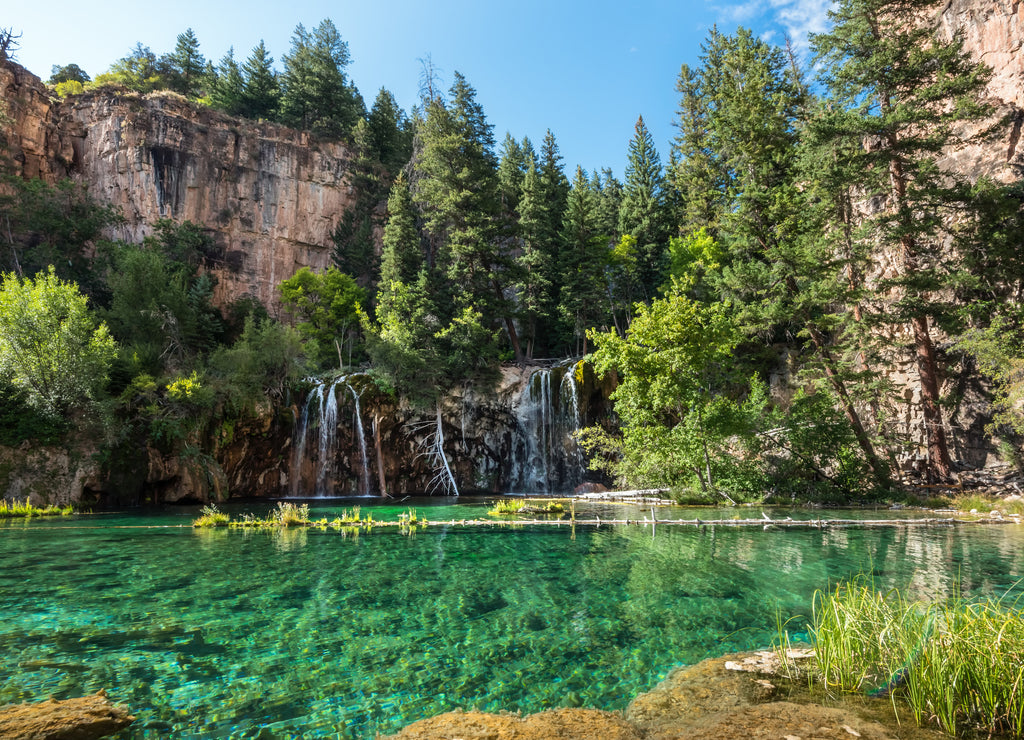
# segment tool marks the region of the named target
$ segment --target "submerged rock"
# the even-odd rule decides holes
[[[522,717],[512,714],[492,714],[475,711],[465,712],[458,710],[416,722],[386,740],[438,740],[450,738],[465,740],[642,740],[643,734],[619,714],[592,709],[554,709]]]
[[[124,708],[113,704],[103,689],[90,696],[65,700],[52,699],[41,702],[7,706],[0,709],[0,738],[7,740],[91,740],[108,736],[131,724],[135,718]]]
[[[887,701],[856,697],[835,706],[823,706],[797,684],[791,685],[777,673],[779,664],[769,652],[726,656],[675,669],[654,689],[637,697],[622,714],[591,709],[555,709],[521,717],[514,714],[453,711],[411,724],[387,740],[617,740],[751,740],[758,737],[776,740],[937,740],[948,737],[937,730],[914,727],[912,722],[900,725]],[[798,661],[809,657],[803,653],[789,657]]]

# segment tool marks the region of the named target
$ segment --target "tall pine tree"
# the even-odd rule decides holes
[[[283,91],[281,102],[281,118],[284,123],[311,131],[321,136],[337,138],[348,134],[365,112],[363,100],[356,89],[348,81],[345,71],[350,61],[348,45],[330,20],[325,18],[311,33],[300,23],[295,29],[290,52],[284,56]]]
[[[619,213],[619,232],[635,238],[635,276],[639,291],[637,298],[651,299],[664,280],[667,266],[667,245],[670,232],[665,197],[665,184],[661,161],[652,137],[641,116],[636,123],[634,136],[630,141],[625,183]]]
[[[939,167],[944,150],[962,144],[971,124],[989,114],[980,100],[990,71],[969,57],[960,38],[941,40],[928,22],[938,4],[932,0],[842,0],[830,14],[833,30],[812,38],[832,106],[816,123],[818,139],[863,143],[861,147],[841,146],[835,151],[847,160],[841,171],[863,195],[877,198],[880,209],[870,217],[870,239],[894,257],[893,271],[876,282],[878,306],[874,319],[890,326],[895,337],[907,333],[915,358],[921,390],[921,406],[926,430],[928,472],[933,479],[947,480],[953,473],[940,396],[940,371],[934,336],[935,323],[947,318],[942,291],[965,279],[958,257],[943,246],[954,216],[963,224],[977,210],[963,176]]]
[[[274,120],[278,113],[281,95],[280,84],[273,68],[273,59],[261,38],[259,45],[255,47],[243,66],[244,86],[242,96],[242,114],[250,118]]]

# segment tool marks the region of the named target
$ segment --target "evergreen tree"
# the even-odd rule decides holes
[[[909,327],[921,388],[921,404],[927,436],[929,474],[935,479],[948,480],[952,470],[941,405],[938,362],[933,335],[935,322],[947,318],[941,289],[968,280],[957,258],[942,246],[953,216],[964,225],[978,211],[964,177],[938,166],[945,149],[961,144],[971,124],[989,113],[980,101],[990,71],[970,58],[959,37],[949,41],[937,37],[934,29],[925,22],[937,4],[929,0],[842,0],[830,14],[833,29],[812,39],[832,105],[815,124],[817,139],[870,143],[866,146],[838,146],[835,152],[846,160],[841,171],[862,194],[879,198],[880,210],[870,218],[871,240],[896,256],[895,275],[881,279],[877,284],[878,298],[884,299],[885,309],[873,318],[893,326]]]
[[[607,286],[605,280],[605,268],[607,260],[607,237],[601,232],[597,215],[597,194],[583,169],[578,167],[568,196],[563,228],[560,273],[561,290],[558,310],[573,339],[573,354],[586,354],[586,331],[600,322],[606,315]]]
[[[809,342],[815,365],[824,373],[872,470],[883,484],[887,479],[887,467],[879,458],[850,393],[849,384],[857,369],[841,360],[849,340],[847,302],[855,299],[843,275],[851,264],[833,251],[834,246],[813,221],[814,203],[807,181],[819,175],[817,171],[798,172],[798,122],[805,99],[804,89],[794,77],[786,54],[741,28],[731,37],[713,30],[703,48],[703,68],[680,79],[683,98],[681,115],[693,115],[696,104],[698,120],[681,121],[680,130],[689,134],[679,145],[680,161],[676,171],[678,187],[702,204],[721,254],[722,270],[704,271],[736,309],[738,322],[747,333],[771,343],[794,335]]]
[[[674,143],[672,153],[673,164],[669,172],[672,187],[681,206],[675,220],[684,234],[704,227],[712,237],[716,234],[719,220],[724,210],[725,177],[721,170],[710,130],[708,100],[703,89],[700,72],[683,64],[676,88],[680,95],[677,125],[679,132]]]
[[[552,246],[550,250],[553,257],[558,257],[554,246],[558,240],[562,230],[562,220],[570,187],[569,182],[564,172],[561,155],[553,133],[549,129],[544,138],[540,158],[538,186],[546,207],[545,240]]]
[[[522,241],[522,252],[517,261],[519,268],[519,280],[517,286],[520,312],[524,326],[524,335],[526,358],[532,358],[538,339],[539,326],[549,314],[552,283],[550,272],[558,265],[551,259],[548,229],[550,218],[537,170],[531,162],[526,172],[519,207],[519,229]]]
[[[516,221],[516,210],[522,196],[523,182],[527,166],[526,154],[522,146],[510,133],[506,133],[505,137],[502,143],[498,169],[498,176],[499,190],[503,215],[509,219]]]
[[[172,73],[171,82],[172,89],[190,98],[200,97],[203,78],[206,67],[206,60],[199,50],[199,42],[192,29],[188,28],[185,32],[177,36],[175,50],[166,58]]]
[[[563,170],[562,159],[554,135],[548,129],[543,142],[537,174],[538,196],[542,204],[539,238],[537,245],[540,254],[539,263],[536,270],[543,274],[543,282],[546,286],[538,317],[537,334],[542,340],[534,346],[548,356],[563,353],[567,350],[568,336],[563,331],[564,325],[559,319],[557,308],[561,288],[560,279],[563,222],[569,189],[569,184]]]
[[[412,131],[410,122],[392,94],[382,87],[376,97],[367,119],[367,144],[374,156],[385,168],[390,173],[396,173],[409,161],[412,151]]]
[[[462,307],[470,307],[492,320],[504,319],[509,338],[517,358],[522,356],[504,288],[513,264],[497,239],[498,190],[492,131],[475,96],[475,91],[460,73],[456,73],[449,106],[439,99],[430,101],[419,132],[421,150],[414,164],[416,177],[413,197],[423,216],[430,243],[430,264],[446,273],[449,289],[455,292],[447,306],[448,316],[455,316]]]
[[[595,217],[598,232],[604,235],[610,244],[619,240],[619,215],[623,194],[623,187],[621,182],[615,177],[609,168],[605,168],[599,173],[595,171],[591,179],[591,189],[596,194],[597,200]]]
[[[294,31],[290,53],[284,56],[283,90],[281,102],[281,118],[284,123],[311,131],[321,136],[337,138],[349,133],[364,113],[364,104],[357,90],[347,80],[345,70],[350,61],[348,46],[330,20],[325,18],[310,34],[300,23]]]
[[[639,290],[639,297],[650,299],[664,280],[667,263],[667,246],[669,233],[665,197],[665,186],[660,157],[641,115],[636,124],[634,137],[630,141],[626,177],[619,214],[619,231],[636,239],[636,280]]]
[[[273,60],[261,39],[259,45],[253,48],[252,52],[242,67],[244,82],[241,98],[241,113],[249,118],[274,120],[278,112],[281,93],[279,81],[273,67]]]
[[[407,181],[404,174],[399,174],[392,187],[388,202],[388,220],[384,230],[381,264],[380,292],[390,291],[393,283],[414,284],[418,278],[418,273],[424,266],[419,234],[415,222],[415,213]]]
[[[211,91],[211,100],[214,107],[231,115],[244,115],[244,109],[243,99],[245,82],[241,70],[234,57],[233,47],[231,47],[215,68],[214,82]]]

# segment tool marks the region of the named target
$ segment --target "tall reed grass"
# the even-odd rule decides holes
[[[43,508],[37,507],[31,504],[28,497],[22,503],[15,500],[9,501],[5,499],[0,499],[0,518],[30,517],[37,516],[66,516],[74,513],[73,507],[69,505],[62,508],[52,505]]]
[[[1024,735],[1024,616],[1014,603],[998,600],[970,601],[959,599],[933,603],[906,600],[897,590],[877,591],[869,580],[861,578],[816,595],[810,636],[817,660],[816,677],[830,689],[890,696],[896,708],[900,699],[906,702],[918,724],[936,723],[953,735],[970,728],[1017,737]]]

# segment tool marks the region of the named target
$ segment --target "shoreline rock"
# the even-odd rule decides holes
[[[899,723],[887,701],[856,698],[827,707],[779,675],[781,664],[770,650],[711,658],[694,665],[677,667],[655,688],[636,697],[623,712],[609,712],[596,709],[554,709],[528,715],[457,710],[415,722],[383,740],[596,740],[750,740],[755,737],[783,740],[853,740],[937,740],[948,737],[937,730]],[[800,661],[811,656],[806,651],[791,657]]]
[[[113,704],[101,688],[97,693],[89,696],[64,700],[49,699],[41,702],[17,704],[0,707],[0,736],[6,740],[91,740],[106,737],[130,725],[135,719],[126,708]]]

